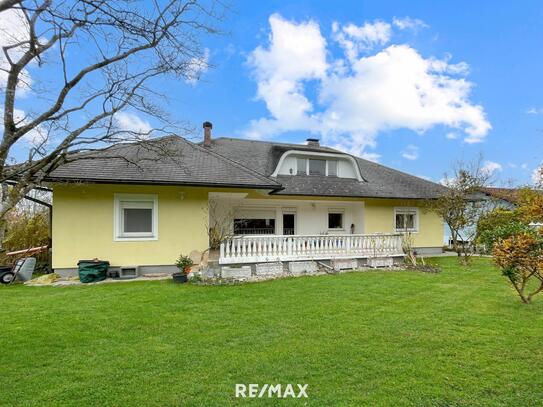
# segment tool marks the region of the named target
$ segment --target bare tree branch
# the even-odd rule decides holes
[[[30,190],[62,163],[76,159],[82,159],[82,152],[120,141],[139,141],[145,146],[144,140],[158,133],[174,130],[177,123],[169,119],[161,104],[165,98],[156,88],[155,78],[167,76],[183,80],[197,79],[201,71],[208,66],[206,49],[201,46],[201,36],[219,33],[214,24],[223,18],[227,9],[221,2],[214,0],[174,0],[146,2],[134,2],[130,0],[0,0],[0,13],[12,13],[20,19],[24,34],[16,35],[9,32],[1,45],[5,61],[2,68],[7,74],[4,87],[3,132],[0,142],[0,182],[11,181],[9,188],[2,194],[0,204],[0,218],[4,216]],[[151,129],[123,128],[115,117],[126,108],[153,118],[157,124]],[[31,142],[25,161],[12,156],[15,146]],[[31,110],[24,108],[24,100],[20,96],[22,88],[36,100]],[[2,219],[0,219],[0,242],[3,237]]]
[[[22,0],[0,0],[0,12],[7,10],[13,7],[22,2]]]

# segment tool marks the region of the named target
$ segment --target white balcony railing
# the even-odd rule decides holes
[[[279,261],[314,260],[352,258],[403,256],[401,234],[362,234],[358,235],[276,235],[238,236],[232,237],[221,244],[219,263],[225,264],[271,262]]]

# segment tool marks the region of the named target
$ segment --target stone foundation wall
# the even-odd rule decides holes
[[[295,276],[328,274],[338,272],[343,272],[353,270],[365,270],[374,268],[393,267],[403,264],[403,256],[391,258],[359,259],[336,259],[324,261],[303,261],[277,262],[237,265],[231,266],[211,265],[202,267],[198,275],[202,280],[215,281],[258,281]]]

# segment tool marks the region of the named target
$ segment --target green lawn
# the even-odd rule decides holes
[[[241,400],[234,398],[235,383],[307,383],[309,399],[281,401],[287,404],[310,405],[522,406],[543,405],[543,296],[529,306],[523,305],[487,259],[475,259],[472,268],[460,268],[453,257],[435,260],[444,267],[441,274],[405,272],[373,272],[298,278],[234,286],[183,286],[164,281],[70,287],[1,287],[0,296],[2,310],[0,366],[0,405],[178,405],[281,404],[277,399]]]

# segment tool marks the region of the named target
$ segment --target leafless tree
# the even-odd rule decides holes
[[[535,188],[539,189],[543,189],[543,165],[542,163],[539,167],[534,170],[533,179],[533,183]]]
[[[405,256],[406,263],[415,268],[417,265],[417,258],[415,254],[414,243],[414,239],[412,233],[408,231],[402,232],[402,249],[406,257]]]
[[[82,157],[80,153],[115,142],[148,139],[161,132],[177,129],[162,108],[166,96],[157,91],[159,81],[166,76],[189,82],[194,82],[208,65],[207,51],[201,44],[202,36],[217,33],[216,25],[224,16],[227,8],[217,0],[168,0],[164,1],[110,0],[34,0],[24,1],[0,0],[0,19],[7,23],[1,25],[0,82],[3,95],[3,132],[0,142],[0,182],[4,185],[0,208],[0,222],[19,201],[54,169],[72,157]],[[155,126],[124,126],[118,117],[128,110],[154,119]],[[24,160],[20,159],[20,147],[27,146]],[[0,224],[0,242],[3,237],[3,228]],[[19,155],[18,159],[14,159],[16,148]],[[9,180],[9,188],[4,187]]]
[[[225,202],[214,198],[210,198],[208,204],[207,212],[209,215],[206,219],[206,228],[209,240],[209,247],[211,250],[215,250],[219,249],[221,243],[234,235],[234,223],[235,211],[233,206],[225,203]]]
[[[482,214],[489,210],[489,199],[484,194],[484,187],[488,186],[492,178],[492,172],[486,170],[482,164],[482,157],[472,163],[459,162],[454,165],[451,176],[446,174],[443,183],[448,189],[436,200],[429,200],[426,205],[428,209],[439,215],[450,228],[453,247],[460,259],[467,263],[474,250],[473,244],[476,240],[477,223]]]

